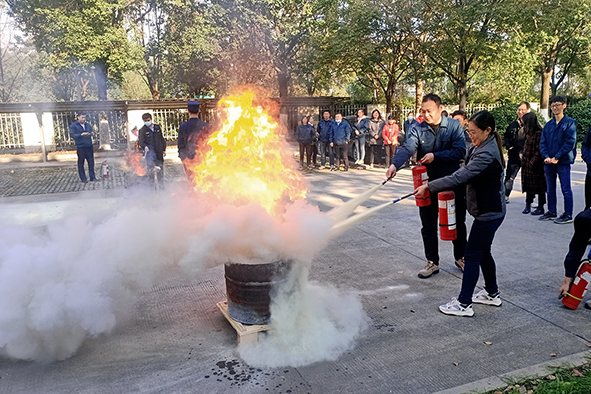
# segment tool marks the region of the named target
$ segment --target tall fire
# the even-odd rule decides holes
[[[224,119],[223,125],[211,135],[204,145],[199,147],[200,152],[191,163],[185,163],[192,171],[194,188],[233,205],[242,205],[256,201],[269,212],[275,214],[281,214],[285,204],[305,197],[307,188],[289,155],[289,150],[286,146],[285,131],[271,117],[272,105],[271,101],[259,100],[253,91],[247,91],[220,100],[219,109]]]

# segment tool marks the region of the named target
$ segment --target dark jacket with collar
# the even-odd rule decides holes
[[[323,119],[322,119],[318,122],[317,127],[317,131],[319,135],[319,140],[326,143],[330,142],[330,137],[332,132],[332,128],[333,128],[335,124],[334,120],[330,119],[327,121]]]
[[[558,160],[558,165],[566,165],[573,164],[576,156],[576,120],[565,115],[557,125],[555,118],[549,120],[544,126],[540,143],[540,149],[543,159],[550,158],[554,158]]]
[[[187,158],[194,159],[198,146],[199,135],[203,130],[207,130],[210,125],[199,118],[190,118],[189,120],[181,124],[178,133],[178,152],[180,160],[184,160]]]
[[[399,147],[392,161],[398,171],[416,151],[418,161],[427,153],[433,153],[434,157],[434,161],[426,166],[429,179],[432,180],[446,176],[451,174],[460,167],[460,161],[466,157],[466,147],[463,128],[459,122],[450,118],[442,117],[441,123],[436,135],[432,129],[426,122],[418,123],[412,126],[410,130],[406,133],[406,139],[403,145]]]
[[[522,125],[517,119],[508,126],[505,132],[504,137],[504,145],[508,152],[508,157],[513,163],[520,164],[520,159],[519,155],[522,151],[525,144],[525,133]]]
[[[359,131],[359,135],[358,136],[354,131],[351,137],[355,138],[359,138],[360,136],[364,136],[368,134],[369,130],[369,117],[365,116],[360,121],[356,120],[359,118],[355,118],[353,125],[353,130]]]
[[[332,129],[332,133],[330,142],[336,145],[341,145],[349,142],[351,135],[351,127],[347,121],[343,120],[339,123],[335,122]]]
[[[166,148],[166,143],[161,129],[158,124],[153,124],[153,130],[145,125],[139,130],[138,135],[138,143],[139,147],[143,150],[148,145],[153,147],[155,152],[159,154],[164,152]]]
[[[93,147],[92,139],[92,126],[87,123],[81,124],[77,121],[76,121],[70,125],[69,130],[70,137],[73,138],[77,148],[88,147]],[[81,136],[83,132],[91,133],[90,135]]]
[[[485,221],[498,219],[504,217],[506,212],[503,162],[495,137],[492,133],[485,141],[471,149],[465,166],[461,167],[451,175],[428,182],[430,192],[435,193],[446,190],[450,190],[466,184],[466,203],[468,212],[477,220]]]

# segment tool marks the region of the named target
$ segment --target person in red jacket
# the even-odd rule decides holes
[[[389,167],[396,152],[398,144],[399,128],[398,124],[395,123],[395,116],[391,114],[388,118],[388,122],[384,126],[382,132],[386,154],[386,167]]]

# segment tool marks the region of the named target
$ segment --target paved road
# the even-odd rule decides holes
[[[452,264],[451,243],[441,243],[441,273],[423,281],[415,276],[424,263],[418,213],[413,201],[402,201],[361,223],[331,242],[313,261],[309,276],[314,281],[356,291],[370,320],[369,326],[356,339],[355,346],[333,361],[324,361],[296,368],[251,368],[237,355],[235,333],[216,308],[215,303],[226,297],[222,267],[210,268],[196,280],[175,277],[144,292],[112,333],[87,340],[72,358],[52,363],[28,362],[0,359],[0,393],[280,393],[458,393],[498,385],[502,375],[514,373],[527,374],[546,362],[575,360],[586,354],[591,337],[591,311],[581,308],[573,312],[563,308],[555,293],[563,278],[562,264],[573,229],[571,225],[555,225],[521,213],[524,199],[517,181],[506,219],[498,232],[493,246],[503,304],[500,308],[476,305],[473,319],[442,315],[436,307],[459,293],[462,273]],[[61,207],[66,205],[77,212],[93,212],[107,208],[124,194],[116,166],[112,183],[81,184],[76,182],[75,163],[63,165],[33,166],[1,165],[0,174],[0,223],[15,223],[23,212],[38,212],[54,207],[53,216],[36,215],[33,222],[47,222],[63,216]],[[366,190],[383,179],[383,169],[344,172],[316,172],[305,175],[311,185],[308,200],[324,211]],[[410,192],[412,188],[409,170],[403,170],[396,179],[380,190],[360,211]],[[572,175],[576,212],[583,208],[584,166],[577,162]],[[171,163],[166,166],[167,186],[181,179],[179,164]]]

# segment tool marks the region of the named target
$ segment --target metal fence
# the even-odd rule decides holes
[[[24,143],[22,123],[19,113],[0,113],[0,149],[4,150],[24,148]]]
[[[86,122],[92,126],[94,132],[98,135],[100,120],[107,120],[109,126],[108,139],[113,148],[123,148],[127,147],[127,132],[126,128],[127,122],[127,116],[126,111],[116,110],[110,111],[86,111]],[[72,149],[75,145],[74,141],[69,134],[69,126],[77,120],[75,111],[69,111],[65,112],[53,112],[54,142],[58,150]],[[94,138],[94,143],[98,144],[100,138]]]
[[[178,131],[180,124],[188,120],[190,115],[186,109],[157,109],[153,111],[154,124],[155,123],[159,124],[162,130],[164,137],[166,141],[175,141],[178,136]]]

